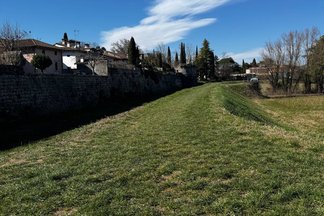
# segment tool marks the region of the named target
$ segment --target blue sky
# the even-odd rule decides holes
[[[193,47],[198,46],[205,37],[209,40],[212,48],[218,56],[225,54],[235,57],[239,64],[242,58],[248,61],[254,57],[258,57],[260,52],[266,41],[275,40],[283,33],[293,30],[301,30],[315,26],[324,34],[324,0],[318,0],[137,0],[133,1],[127,0],[63,0],[47,1],[31,0],[25,1],[17,0],[3,1],[0,10],[0,23],[7,22],[17,24],[23,29],[31,32],[30,36],[50,43],[59,42],[65,31],[70,37],[87,42],[95,42],[109,48],[111,43],[119,39],[134,36],[142,49],[151,50],[159,43],[169,44],[176,51],[181,40]]]

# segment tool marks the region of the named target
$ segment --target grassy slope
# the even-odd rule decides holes
[[[104,119],[96,123],[23,147],[0,153],[0,214],[42,215],[51,214],[63,215],[68,213],[102,215],[112,214],[121,215],[139,214],[144,215],[172,214],[176,215],[217,214],[250,214],[281,215],[286,214],[299,215],[324,214],[323,153],[324,140],[322,136],[291,124],[297,130],[291,131],[272,124],[273,120],[262,110],[265,109],[277,119],[289,118],[289,110],[284,110],[279,114],[275,112],[276,102],[258,100],[259,106],[247,99],[233,93],[226,85],[208,84],[197,88],[184,90],[111,119]],[[238,115],[232,115],[234,109],[225,104],[231,101],[230,97],[234,97],[234,106],[241,106],[246,108],[245,112]],[[251,121],[249,117],[255,107],[265,121]],[[298,132],[303,130],[303,136]]]

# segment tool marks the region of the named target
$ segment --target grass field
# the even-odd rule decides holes
[[[243,215],[324,215],[324,97],[313,97],[281,99],[250,99],[239,93],[244,87],[240,84],[207,84],[194,88],[184,90],[111,118],[107,118],[71,131],[17,148],[0,152],[0,215]]]

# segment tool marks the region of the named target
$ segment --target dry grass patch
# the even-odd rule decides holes
[[[77,213],[77,209],[75,208],[62,208],[60,209],[54,213],[54,216],[68,216],[75,215]]]

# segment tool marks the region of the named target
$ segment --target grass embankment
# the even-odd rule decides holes
[[[291,116],[300,116],[306,110],[311,117],[313,113],[323,116],[324,110],[320,104],[315,108],[311,106],[301,110],[278,100],[256,100],[256,103],[236,93],[225,84],[209,84],[195,88],[184,90],[143,106],[114,118],[106,119],[32,144],[7,151],[0,152],[0,214],[42,215],[51,214],[61,215],[70,214],[114,215],[166,215],[229,214],[286,215],[320,215],[324,213],[323,153],[324,149],[323,128],[323,118],[312,117],[314,130],[306,129],[299,124],[294,123]],[[288,124],[295,130],[286,130],[281,124]],[[296,101],[302,106],[304,101]],[[323,102],[323,97],[316,97]]]

